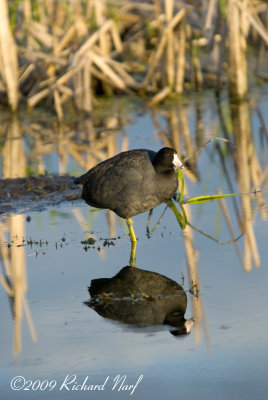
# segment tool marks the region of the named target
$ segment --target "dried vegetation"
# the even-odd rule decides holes
[[[205,86],[214,86],[219,92],[223,85],[229,84],[231,95],[241,99],[247,94],[247,52],[249,44],[253,44],[256,51],[255,75],[266,80],[262,67],[268,39],[267,29],[268,23],[268,6],[266,1],[256,0],[195,0],[185,1],[171,0],[140,2],[133,0],[68,0],[50,0],[40,1],[26,0],[18,2],[0,0],[1,25],[0,30],[0,103],[7,103],[14,112],[22,101],[26,102],[29,109],[42,105],[55,110],[59,120],[63,119],[67,104],[73,104],[77,109],[90,113],[98,95],[133,94],[141,96],[150,96],[147,106],[157,104],[172,93],[181,94],[188,90],[200,90]]]

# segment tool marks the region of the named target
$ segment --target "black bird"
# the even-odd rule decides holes
[[[135,265],[135,257],[136,239],[133,227],[133,222],[131,217],[151,209],[164,202],[174,195],[178,187],[178,180],[177,175],[174,169],[178,168],[182,169],[183,165],[179,159],[176,151],[172,148],[165,147],[156,152],[145,149],[139,149],[122,152],[100,163],[78,178],[73,181],[77,184],[82,184],[83,188],[82,197],[90,206],[109,209],[113,211],[127,222],[132,243],[131,258],[131,265]]]

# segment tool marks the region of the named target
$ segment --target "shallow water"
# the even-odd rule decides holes
[[[183,285],[189,299],[185,318],[195,317],[191,335],[173,336],[169,325],[139,327],[104,318],[83,303],[90,299],[88,289],[93,279],[114,277],[129,262],[130,244],[125,222],[103,210],[95,211],[80,201],[64,202],[54,207],[50,205],[43,211],[25,206],[26,213],[1,215],[1,250],[2,262],[0,300],[1,327],[0,332],[1,359],[0,364],[0,385],[3,398],[67,398],[78,399],[90,396],[95,399],[126,398],[133,396],[139,399],[171,397],[175,396],[184,399],[265,399],[267,391],[268,324],[267,265],[268,260],[267,237],[267,142],[258,111],[268,127],[267,113],[268,101],[267,89],[252,94],[249,104],[243,105],[231,115],[226,98],[222,106],[225,123],[236,146],[228,149],[225,143],[214,141],[199,152],[191,173],[185,171],[186,197],[215,193],[218,188],[225,193],[263,189],[261,194],[224,199],[229,212],[227,220],[219,201],[190,205],[185,208],[189,221],[196,227],[224,243],[240,235],[240,226],[245,234],[236,242],[223,245],[188,227],[183,232],[171,211],[167,209],[160,224],[149,238],[146,234],[147,212],[134,218],[134,227],[138,240],[136,258],[138,268],[159,273]],[[164,145],[179,146],[184,155],[201,143],[215,136],[224,136],[213,95],[209,93],[192,99],[150,112],[133,102],[126,111],[124,103],[105,107],[107,111],[106,132],[95,134],[88,120],[80,127],[62,126],[56,129],[56,135],[49,134],[51,127],[47,121],[46,136],[28,131],[37,121],[15,121],[16,132],[6,117],[4,121],[9,133],[3,140],[2,155],[2,172],[4,177],[19,177],[25,165],[36,173],[44,172],[80,174],[86,161],[89,167],[93,157],[101,159],[126,148],[145,148],[157,149]],[[149,225],[154,226],[164,208],[163,204],[155,209]],[[235,112],[239,118],[249,118],[250,124],[237,130]],[[22,158],[16,167],[9,161],[18,151]],[[243,173],[254,168],[255,185]],[[87,245],[82,242],[90,236],[96,241]],[[198,296],[193,295],[189,289],[198,288]],[[88,393],[84,388],[94,389],[89,385],[101,385]],[[119,121],[124,121],[123,128],[116,130]],[[240,139],[248,134],[246,144]],[[233,237],[230,231],[228,223],[232,223]],[[115,387],[118,374],[121,379]]]

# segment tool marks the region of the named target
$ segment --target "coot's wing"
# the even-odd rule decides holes
[[[87,203],[98,208],[107,208],[113,210],[120,216],[125,217],[129,214],[129,204],[132,200],[135,193],[139,192],[140,188],[143,183],[145,166],[138,163],[136,159],[134,163],[127,159],[123,163],[121,157],[119,160],[115,158],[99,164],[93,168],[86,174],[86,178],[83,189],[83,194],[82,196]]]
[[[75,179],[74,182],[78,184],[85,184],[86,182],[96,178],[97,177],[106,176],[108,177],[111,172],[110,169],[119,168],[112,172],[117,175],[125,175],[125,172],[128,173],[129,169],[133,168],[138,171],[143,171],[149,168],[156,154],[154,151],[143,149],[139,149],[137,150],[131,150],[123,152],[112,157],[100,163],[81,176]]]
[[[126,165],[110,165],[108,166],[104,165],[101,171],[98,170],[88,181],[89,186],[91,186],[100,196],[105,197],[110,197],[110,199],[117,196],[128,188],[137,188],[142,183],[143,179],[143,171],[136,169],[131,166],[127,167]]]

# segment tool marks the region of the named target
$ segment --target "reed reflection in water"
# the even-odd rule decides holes
[[[27,293],[27,276],[25,256],[25,247],[17,243],[11,243],[16,238],[23,239],[25,236],[25,216],[20,214],[12,214],[1,221],[0,240],[2,244],[0,247],[0,251],[2,267],[2,273],[0,276],[0,280],[9,298],[14,324],[14,333],[13,350],[14,354],[18,354],[21,350],[22,343],[21,332],[21,325],[24,313],[25,313],[29,327],[32,339],[35,343],[37,337],[26,295]],[[18,119],[14,115],[7,129],[7,137],[2,151],[3,163],[2,161],[3,178],[16,178],[20,176],[24,176],[26,167],[26,156],[24,150],[23,138],[20,129],[20,125]]]

